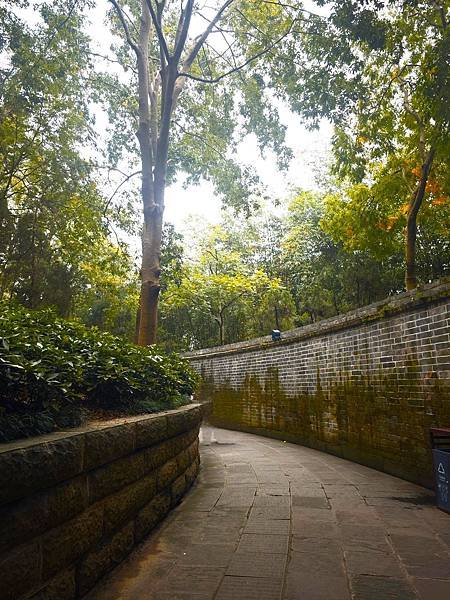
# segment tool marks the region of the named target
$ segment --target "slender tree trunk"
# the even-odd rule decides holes
[[[278,311],[278,307],[276,304],[274,307],[275,319],[276,330],[280,330],[279,315]]]
[[[37,212],[35,208],[33,216],[33,222],[31,242],[31,260],[30,287],[29,308],[36,308],[37,304],[36,297],[36,281],[37,277],[36,260],[37,249],[36,238]]]
[[[405,234],[405,254],[406,262],[405,285],[407,290],[414,290],[417,286],[416,261],[417,216],[423,201],[426,186],[433,161],[435,152],[435,148],[431,147],[426,159],[421,168],[421,176],[411,200],[408,212]]]
[[[161,272],[160,261],[166,178],[169,143],[170,124],[174,104],[173,99],[174,89],[177,76],[177,67],[172,63],[168,63],[164,81],[162,114],[160,130],[156,146],[156,152],[153,179],[153,202],[151,212],[145,217],[143,241],[143,255],[141,301],[141,310],[139,334],[139,345],[145,345],[156,343],[157,327],[158,303],[160,288],[160,276]]]
[[[155,209],[153,215],[149,221],[144,223],[143,241],[142,274],[139,330],[138,341],[139,345],[147,345],[155,343],[156,339],[157,325],[157,316],[158,300],[160,289],[160,253],[162,229],[162,213]]]
[[[156,334],[156,319],[152,309],[156,286],[157,289],[156,296],[159,292],[159,255],[155,257],[155,247],[160,248],[155,241],[155,231],[157,240],[158,221],[155,201],[153,177],[153,154],[151,138],[151,125],[148,46],[149,45],[151,21],[149,11],[145,0],[143,0],[137,57],[138,78],[139,114],[139,125],[137,133],[140,148],[142,175],[141,193],[143,206],[144,220],[142,235],[142,251],[141,288],[137,342],[141,345],[146,345],[154,343]]]
[[[219,327],[219,345],[223,345],[224,343],[224,318],[223,309],[219,311],[219,316],[215,318],[216,321]]]

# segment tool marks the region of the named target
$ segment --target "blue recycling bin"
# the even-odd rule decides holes
[[[431,436],[433,463],[435,483],[436,501],[438,508],[446,512],[450,513],[450,428],[432,428],[430,432]]]

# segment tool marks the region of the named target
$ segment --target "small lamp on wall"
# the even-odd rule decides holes
[[[276,329],[275,329],[271,331],[272,341],[280,341],[281,339],[281,334],[280,330]]]

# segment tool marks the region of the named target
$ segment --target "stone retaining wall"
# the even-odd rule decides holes
[[[194,481],[199,468],[198,433],[201,420],[201,408],[197,405],[191,405],[156,415],[134,417],[93,424],[87,427],[0,446],[0,600],[67,600],[82,597],[107,572],[119,563],[139,541],[143,539],[180,499]]]
[[[311,325],[282,333],[282,341],[274,342],[269,337],[188,353],[192,365],[202,374],[204,383],[199,397],[201,401],[213,400],[213,422],[220,426],[265,434],[319,448],[428,486],[432,485],[429,427],[435,425],[450,427],[450,284],[448,280],[436,282],[414,292],[405,293],[352,312]]]

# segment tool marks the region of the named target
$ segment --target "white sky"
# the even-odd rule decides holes
[[[316,187],[314,179],[314,168],[315,164],[326,161],[326,155],[329,148],[331,136],[331,127],[327,122],[323,122],[319,130],[312,132],[303,127],[296,116],[286,110],[282,120],[287,126],[287,143],[292,149],[294,155],[288,172],[282,172],[277,168],[275,160],[269,156],[265,159],[261,158],[254,136],[248,136],[239,146],[238,154],[244,162],[253,164],[256,168],[261,179],[268,189],[270,196],[274,199],[285,199],[293,188],[313,189]],[[183,230],[186,219],[190,214],[212,223],[218,222],[220,218],[221,199],[214,195],[213,187],[209,182],[203,182],[197,186],[190,186],[185,190],[181,181],[166,190],[166,202],[165,219],[175,225],[178,230]]]

